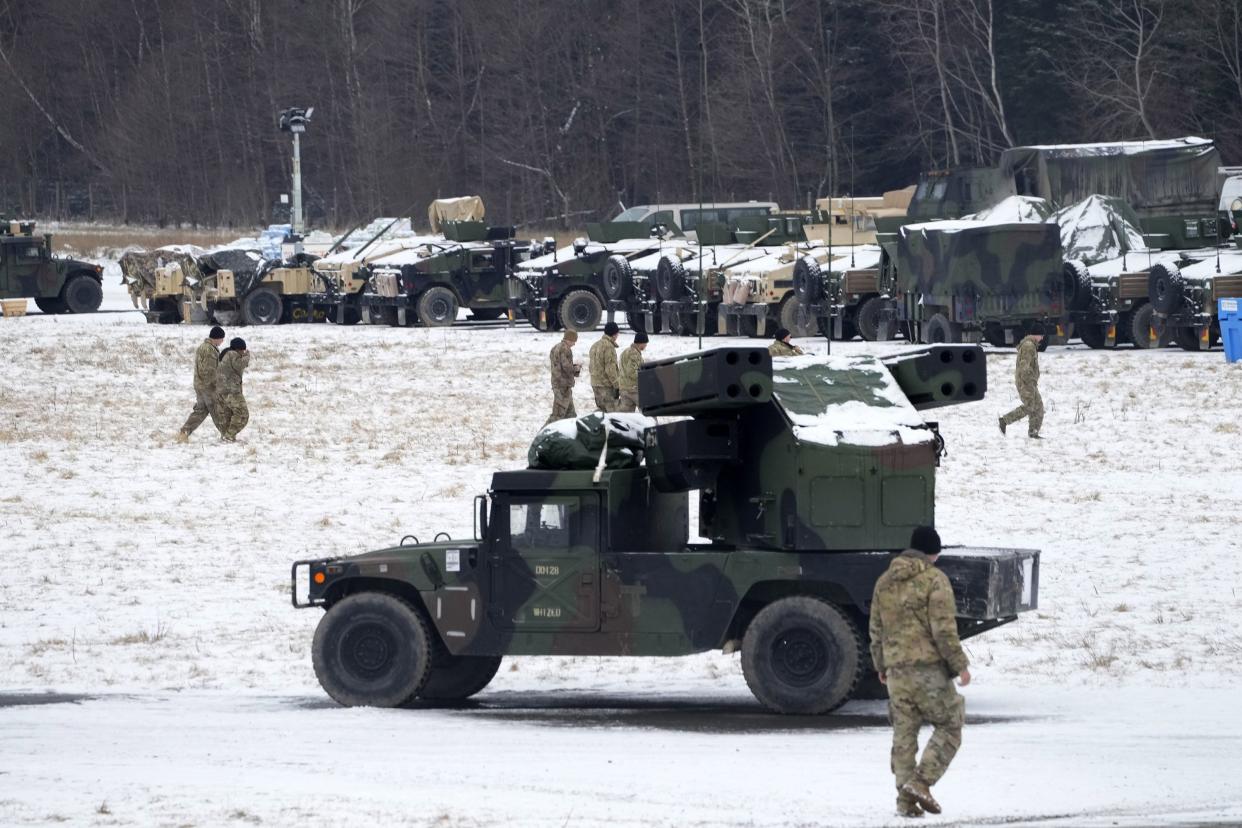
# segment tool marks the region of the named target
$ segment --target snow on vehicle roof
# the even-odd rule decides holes
[[[935,438],[885,365],[875,356],[833,356],[809,355],[773,359],[773,393],[791,421],[795,435],[802,441],[828,446],[844,445],[879,446],[930,442]]]
[[[1200,148],[1212,145],[1213,140],[1194,136],[1188,136],[1182,138],[1139,141],[1131,141],[1077,144],[1032,145],[1012,148],[1009,152],[1023,150],[1033,150],[1052,153],[1062,157],[1082,156],[1086,157],[1108,155],[1130,155],[1162,150],[1184,148]]]
[[[613,243],[588,242],[584,252],[588,255],[607,253],[635,253],[645,251],[661,244],[658,239],[650,238],[624,239]],[[564,246],[553,252],[519,263],[518,270],[543,270],[577,258],[573,244]]]
[[[1146,244],[1141,231],[1131,219],[1137,220],[1131,209],[1121,200],[1096,194],[1066,207],[1054,214],[1053,219],[1060,225],[1063,253],[1065,260],[1079,260],[1091,263],[1120,257],[1124,254],[1145,249]]]
[[[1180,267],[1181,275],[1187,279],[1197,281],[1209,281],[1217,276],[1232,276],[1242,273],[1242,250],[1234,249],[1212,250],[1209,257],[1195,263]],[[1219,261],[1216,256],[1219,251]]]
[[[963,217],[963,219],[992,224],[1001,223],[1035,222],[1047,221],[1052,214],[1052,206],[1044,199],[1035,197],[1014,195],[1006,198],[995,205]]]

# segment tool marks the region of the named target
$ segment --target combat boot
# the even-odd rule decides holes
[[[918,818],[924,816],[924,811],[918,801],[903,794],[898,796],[896,804],[896,812],[898,816],[910,818]]]
[[[183,430],[180,430],[177,434],[175,438],[175,443],[187,443],[189,439],[189,434]]]
[[[934,814],[941,814],[941,807],[932,795],[927,784],[920,779],[915,778],[900,787],[900,793],[914,799],[928,812]]]

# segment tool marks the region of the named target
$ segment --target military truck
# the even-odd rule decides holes
[[[510,304],[509,278],[516,263],[528,257],[531,247],[529,242],[515,240],[514,227],[490,227],[480,221],[446,221],[442,223],[443,240],[426,240],[417,246],[373,262],[362,269],[369,285],[361,297],[363,307],[372,320],[395,326],[421,324],[425,326],[449,326],[456,321],[460,307],[470,308],[473,319],[494,320],[504,315]]]
[[[37,307],[46,314],[87,313],[97,311],[102,301],[102,267],[93,263],[52,255],[52,234],[35,235],[36,223],[32,221],[10,221],[0,216],[0,299],[33,298]]]
[[[1220,341],[1220,325],[1218,317],[1218,300],[1224,298],[1242,298],[1242,252],[1235,248],[1213,251],[1198,260],[1184,259],[1180,262],[1163,261],[1154,265],[1148,272],[1148,291],[1153,329],[1183,349],[1189,351],[1208,350]]]
[[[765,348],[720,348],[647,364],[639,370],[640,415],[597,415],[552,423],[535,437],[525,470],[495,472],[489,492],[476,498],[475,539],[399,545],[359,555],[296,561],[292,568],[293,605],[324,609],[311,646],[314,670],[325,691],[340,704],[391,707],[411,701],[462,700],[486,687],[506,655],[678,656],[711,650],[740,651],[745,680],[760,702],[779,713],[821,714],[878,689],[868,659],[868,612],[875,582],[918,525],[934,524],[935,471],[944,448],[936,424],[923,420],[921,410],[983,399],[987,381],[984,355],[978,346],[937,346],[887,357],[771,359]],[[1005,624],[1037,606],[1040,556],[1037,550],[947,547],[938,562],[955,587],[959,633],[966,639]],[[691,496],[697,503],[699,543],[688,542]]]

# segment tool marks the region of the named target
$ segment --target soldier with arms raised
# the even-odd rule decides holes
[[[1038,352],[1045,336],[1041,331],[1024,337],[1018,347],[1015,374],[1015,382],[1020,400],[1020,405],[1000,418],[998,424],[1003,435],[1006,431],[1007,426],[1028,416],[1028,438],[1040,439],[1040,431],[1044,415],[1044,408],[1038,386],[1040,371],[1038,360]]]
[[[888,686],[893,733],[891,768],[896,780],[898,815],[912,817],[921,816],[924,809],[936,815],[942,811],[929,789],[942,777],[960,746],[964,717],[964,699],[956,692],[952,677],[959,676],[963,687],[971,681],[967,658],[961,646],[956,624],[954,594],[947,576],[934,566],[941,549],[940,535],[931,527],[921,526],[914,530],[909,548],[896,557],[875,585],[870,613],[870,644],[872,660],[881,682]],[[918,735],[922,724],[933,724],[934,731],[921,756],[918,760]]]
[[[566,330],[561,340],[550,350],[550,369],[553,398],[552,412],[544,425],[557,420],[577,418],[572,392],[579,371],[573,360],[572,349],[578,338],[577,332]]]
[[[219,356],[219,347],[225,337],[225,332],[220,326],[213,326],[207,338],[196,349],[193,382],[196,399],[192,412],[176,436],[177,443],[186,443],[194,430],[209,416],[216,427],[220,429],[216,400],[216,390]]]
[[[605,413],[616,411],[619,397],[619,371],[617,355],[617,342],[619,335],[619,328],[616,323],[610,322],[605,325],[604,336],[591,347],[589,354],[589,372],[596,405],[598,410]]]
[[[623,351],[620,360],[618,411],[628,413],[636,412],[638,404],[637,377],[638,371],[643,363],[642,353],[648,345],[649,339],[648,334],[640,332],[636,334],[630,347]]]

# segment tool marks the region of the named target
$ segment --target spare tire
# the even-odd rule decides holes
[[[1063,277],[1065,297],[1065,307],[1071,311],[1084,311],[1090,306],[1091,298],[1091,282],[1089,272],[1085,263],[1075,260],[1065,261],[1063,267]]]
[[[1148,287],[1149,291],[1149,299],[1155,311],[1164,314],[1174,313],[1179,307],[1184,293],[1184,280],[1177,265],[1161,263],[1154,266],[1149,273]]]
[[[793,274],[793,286],[796,297],[805,305],[809,305],[818,301],[823,296],[823,286],[822,271],[818,262],[810,256],[803,256],[796,262]]]
[[[685,290],[686,273],[681,261],[671,256],[662,256],[659,261],[656,276],[656,290],[658,298],[663,301],[676,300],[682,297]]]
[[[621,300],[627,298],[632,291],[633,281],[633,273],[630,263],[623,255],[613,254],[606,261],[602,274],[603,290],[607,298],[613,300]]]

